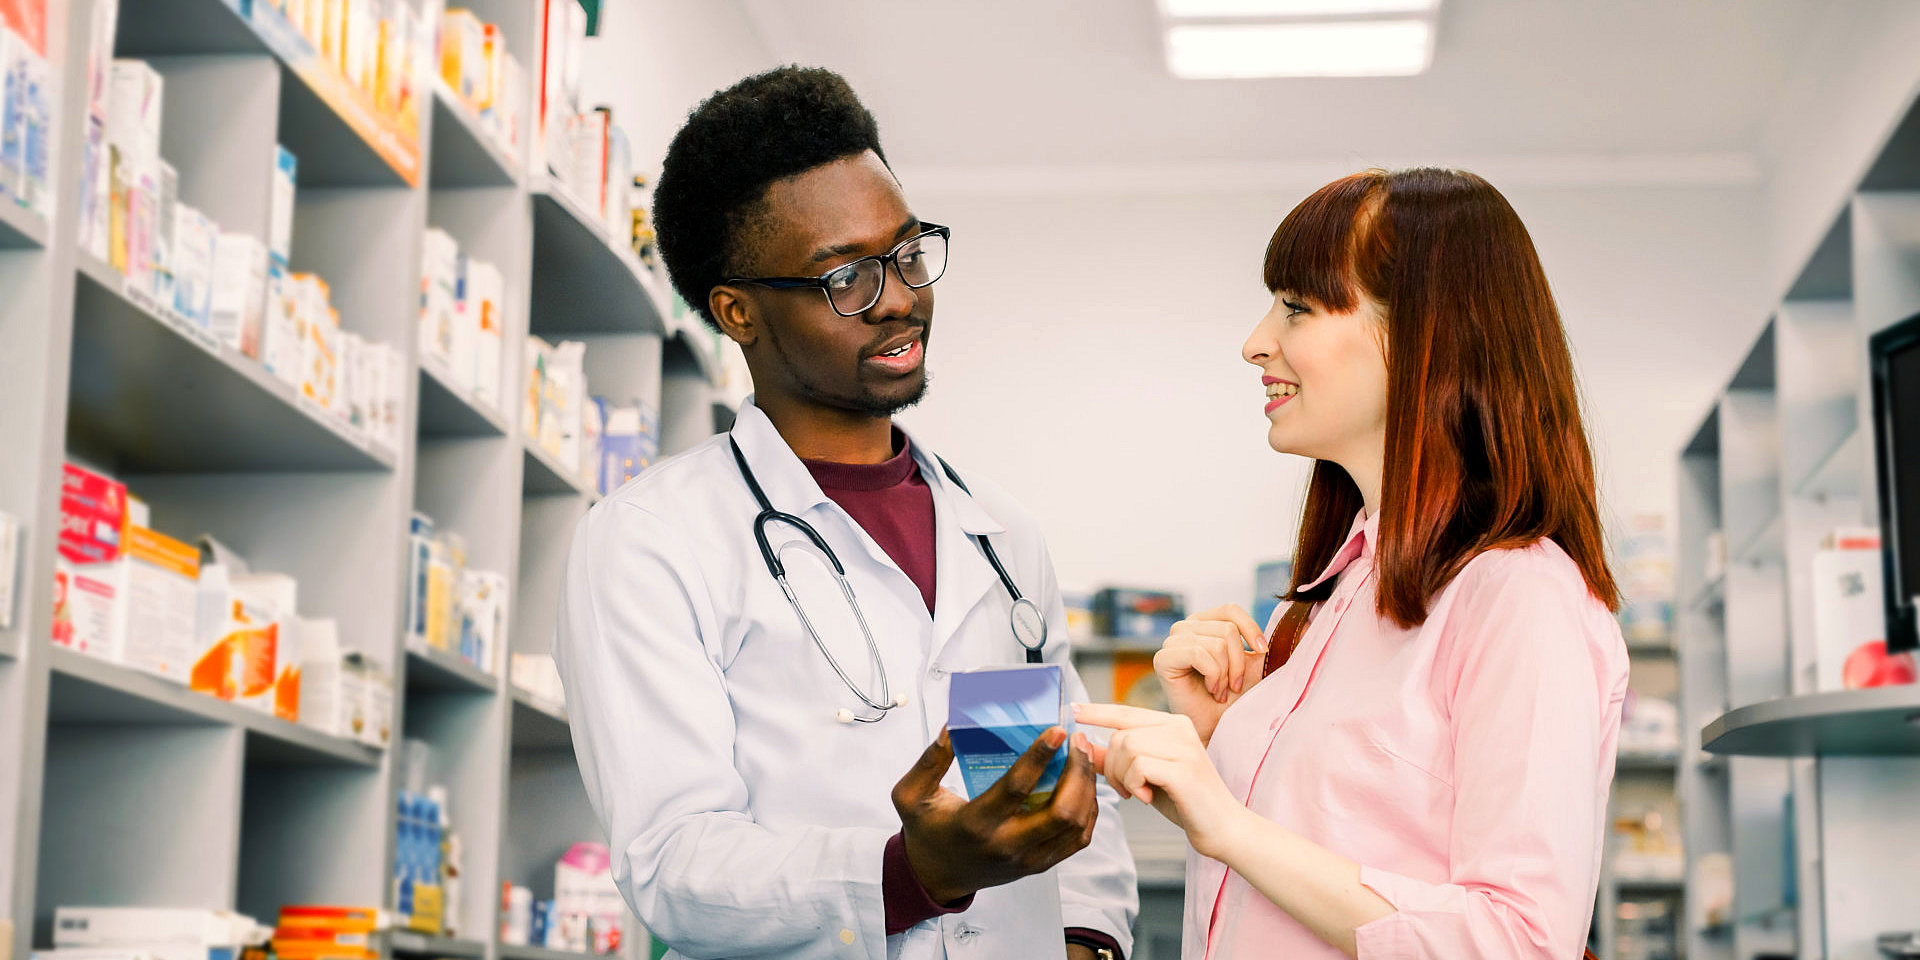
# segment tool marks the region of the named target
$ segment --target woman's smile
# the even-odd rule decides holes
[[[1263,376],[1262,381],[1268,400],[1264,412],[1271,414],[1297,395],[1300,390],[1299,384],[1271,376]]]

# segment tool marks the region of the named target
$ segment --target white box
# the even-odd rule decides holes
[[[174,305],[174,270],[178,201],[178,172],[170,163],[161,159],[156,161],[157,186],[152,253],[153,280],[151,290],[158,302],[164,307],[172,309]]]
[[[144,61],[133,59],[115,59],[112,64],[108,96],[107,141],[141,163],[159,158],[164,82],[162,76]]]
[[[260,359],[266,307],[268,252],[256,238],[246,234],[219,232],[215,242],[211,287],[209,295],[209,328],[224,343],[250,357]]]
[[[300,620],[300,630],[303,659],[300,670],[300,700],[299,723],[327,734],[357,740],[365,722],[360,659],[357,654],[350,658],[340,650],[336,622],[330,619]]]
[[[584,369],[584,344],[577,341],[564,341],[555,347],[548,363],[548,377],[553,386],[554,414],[550,437],[543,431],[542,443],[553,456],[578,474],[584,451],[583,436],[584,419],[581,408],[586,402],[587,393]],[[549,426],[543,422],[543,430]]]
[[[197,651],[196,626],[200,557],[198,549],[137,524],[129,528],[119,565],[116,589],[125,600],[116,610],[111,658],[132,667],[185,685]]]
[[[362,743],[385,749],[392,739],[393,705],[394,694],[391,675],[376,661],[366,657],[362,662],[361,673],[362,686],[361,693],[365,707],[365,724],[359,738]]]
[[[402,446],[402,413],[408,401],[408,390],[414,379],[414,374],[409,359],[399,350],[383,344],[382,353],[385,359],[385,374],[382,380],[382,391],[383,403],[382,415],[386,445],[397,452]]]
[[[436,228],[429,228],[425,233],[421,285],[419,348],[424,362],[434,362],[450,374],[453,350],[454,327],[457,320],[459,289],[460,255],[456,241],[448,234]]]
[[[196,326],[211,330],[211,309],[212,279],[218,228],[201,212],[184,204],[175,206],[175,226],[173,232],[173,305],[175,310]]]
[[[469,315],[474,334],[472,369],[470,375],[474,400],[491,409],[499,409],[501,402],[501,365],[504,331],[504,281],[498,269],[488,263],[470,258],[465,261],[464,280],[465,289],[464,304]]]
[[[207,947],[240,947],[255,923],[249,918],[231,911],[187,908],[56,906],[54,917],[54,942],[57,947],[97,947],[136,944],[143,946],[170,944]]]
[[[1823,692],[1847,689],[1843,671],[1847,658],[1865,644],[1885,640],[1885,618],[1880,549],[1826,549],[1815,551],[1811,565],[1816,649],[1815,666],[1816,690]]]
[[[479,334],[479,309],[473,300],[470,273],[472,261],[463,253],[459,258],[457,306],[455,310],[449,358],[449,372],[457,392],[464,397],[473,395],[474,390],[475,359]]]
[[[276,145],[270,197],[268,244],[270,253],[283,264],[289,263],[295,204],[297,173],[297,159],[284,146]]]
[[[505,644],[507,627],[507,580],[503,575],[489,571],[466,570],[461,573],[459,587],[460,635],[458,646],[461,656],[484,672],[495,673],[497,652]]]
[[[300,329],[299,310],[300,285],[279,261],[269,259],[260,351],[260,358],[267,370],[296,390],[300,388],[304,345]]]

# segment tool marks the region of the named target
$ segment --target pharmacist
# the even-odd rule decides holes
[[[926,390],[924,358],[950,231],[917,218],[885,164],[873,119],[840,77],[821,69],[779,68],[716,94],[695,111],[670,145],[654,199],[660,246],[678,293],[743,349],[757,391],[730,431],[652,469],[596,506],[580,524],[571,550],[555,646],[587,792],[610,839],[615,880],[642,923],[682,957],[1091,958],[1125,956],[1138,899],[1113,791],[1095,778],[1079,737],[1051,802],[1028,812],[1021,801],[1064,732],[1052,731],[994,789],[966,802],[943,735],[950,671],[1028,662],[1024,641],[1067,674],[1069,697],[1087,697],[1068,659],[1064,613],[1046,548],[1034,523],[963,463],[951,470],[890,422]]]

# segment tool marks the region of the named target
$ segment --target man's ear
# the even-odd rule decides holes
[[[758,340],[759,331],[753,303],[738,288],[723,285],[714,287],[709,294],[709,310],[726,336],[744,349]]]

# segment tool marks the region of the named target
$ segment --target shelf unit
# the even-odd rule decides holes
[[[1681,454],[1679,502],[1681,526],[1680,596],[1696,598],[1680,611],[1680,652],[1688,762],[1680,766],[1690,872],[1707,854],[1731,852],[1737,881],[1733,906],[1723,917],[1688,917],[1688,956],[1749,959],[1763,952],[1850,959],[1876,957],[1875,938],[1881,932],[1910,928],[1920,881],[1892,851],[1920,846],[1920,814],[1910,801],[1920,777],[1920,686],[1820,693],[1816,686],[1812,559],[1822,538],[1835,527],[1874,525],[1877,512],[1865,360],[1868,335],[1920,310],[1920,174],[1911,145],[1920,142],[1920,107],[1911,96],[1850,195],[1837,203],[1829,228],[1787,287],[1734,376]],[[1709,537],[1718,532],[1728,551],[1724,562],[1709,563]]]
[[[58,215],[49,223],[0,203],[0,434],[12,465],[0,474],[0,508],[21,519],[23,574],[15,626],[0,633],[0,767],[21,772],[0,782],[0,914],[14,922],[13,955],[48,944],[51,908],[62,903],[231,907],[270,921],[284,902],[390,903],[394,803],[408,776],[403,740],[427,743],[425,782],[445,785],[466,858],[463,897],[447,906],[461,940],[392,932],[384,947],[391,957],[548,958],[550,953],[496,943],[498,887],[506,880],[551,897],[554,861],[570,842],[601,838],[573,759],[565,715],[447,652],[403,642],[407,518],[416,509],[466,540],[469,565],[510,577],[510,653],[548,653],[572,526],[596,498],[589,482],[525,442],[518,418],[522,339],[585,337],[594,392],[648,403],[677,428],[661,445],[667,456],[713,432],[724,411],[710,339],[676,324],[664,288],[598,219],[527,171],[527,153],[502,150],[459,102],[440,89],[420,105],[418,142],[399,137],[321,64],[271,5],[233,0],[122,0],[115,55],[148,57],[167,79],[162,152],[180,171],[180,196],[226,228],[265,237],[272,146],[284,143],[300,160],[291,267],[325,276],[346,328],[404,351],[413,366],[401,450],[369,442],[249,358],[210,340],[75,246],[90,3],[49,4],[59,112],[53,158]],[[383,750],[331,736],[48,642],[61,463],[72,458],[114,473],[151,504],[156,527],[182,537],[211,533],[264,569],[298,577],[301,615],[336,619],[342,640],[384,665],[395,681],[394,744]],[[422,236],[430,224],[501,269],[508,288],[500,403],[481,403],[445,370],[418,362],[416,327]],[[536,64],[537,5],[515,0],[475,0],[464,5],[499,25],[521,64]]]

